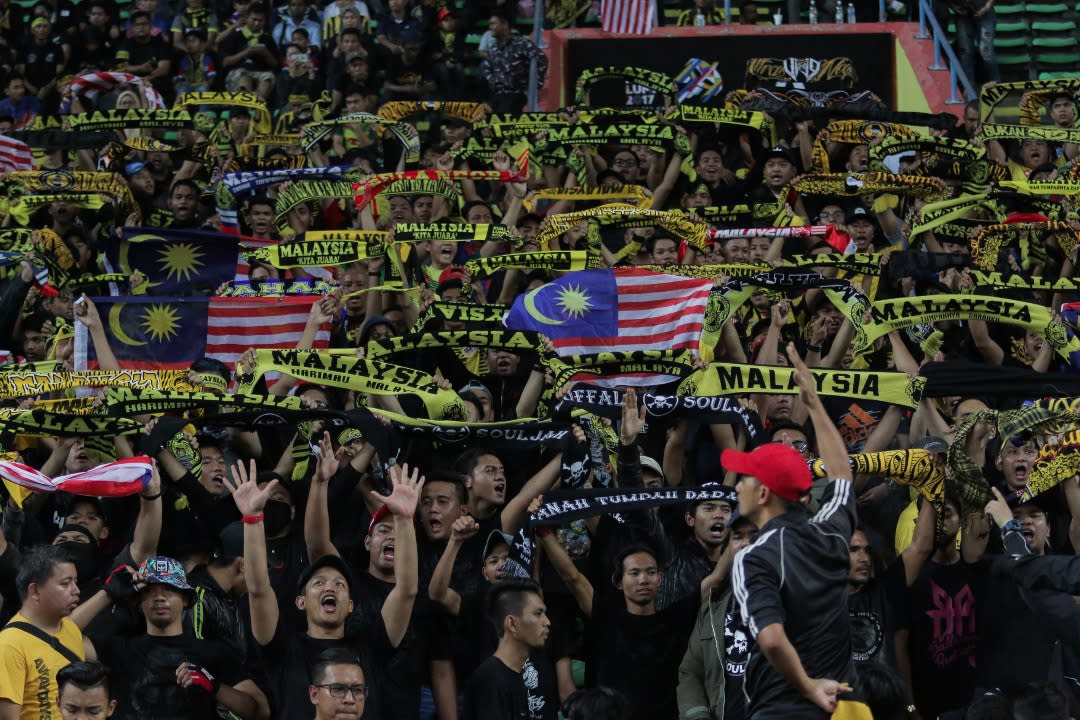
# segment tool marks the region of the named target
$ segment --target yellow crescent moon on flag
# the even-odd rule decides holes
[[[120,342],[129,346],[143,346],[148,343],[144,341],[136,341],[124,332],[120,319],[120,314],[123,308],[128,303],[117,303],[109,310],[109,326],[115,338]]]
[[[527,313],[538,322],[547,325],[562,325],[563,321],[550,318],[541,313],[535,304],[535,295],[545,288],[541,287],[529,292],[524,297],[523,305]]]

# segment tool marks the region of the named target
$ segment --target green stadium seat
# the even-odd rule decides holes
[[[997,58],[999,65],[1023,65],[1030,64],[1032,59],[1030,54],[1024,53],[999,53]]]
[[[1041,65],[1069,65],[1076,66],[1080,65],[1080,52],[1060,52],[1058,53],[1041,53],[1036,55],[1036,62]]]
[[[1076,29],[1076,23],[1072,21],[1032,21],[1031,28],[1033,32],[1050,33],[1073,33]]]
[[[1038,80],[1047,80],[1066,79],[1080,77],[1076,71],[1051,71],[1049,72],[1040,72],[1038,76]]]
[[[1030,3],[1026,5],[1026,11],[1028,14],[1051,15],[1060,15],[1067,12],[1068,8],[1066,4],[1062,3],[1047,3],[1043,4],[1037,3]],[[1001,11],[995,6],[995,13]]]
[[[996,49],[1023,48],[1027,48],[1028,40],[1025,36],[1011,37],[999,37],[1001,36],[995,38],[994,45]]]
[[[1001,35],[1013,33],[1026,33],[1028,30],[1028,23],[1022,19],[1017,22],[999,22],[996,26],[996,31],[997,35]]]
[[[1032,41],[1032,46],[1038,48],[1072,48],[1077,46],[1077,42],[1075,38],[1071,37],[1034,37]],[[998,47],[996,40],[995,47]]]
[[[1014,5],[995,5],[994,9],[996,16],[1009,15],[1023,15],[1025,11],[1024,5],[1020,4]]]

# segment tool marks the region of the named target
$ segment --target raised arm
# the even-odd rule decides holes
[[[161,496],[161,479],[156,463],[151,458],[152,472],[152,478],[147,488],[140,496],[140,509],[136,522],[130,550],[131,558],[136,566],[140,568],[144,561],[155,554],[160,537],[162,525],[163,508]]]
[[[911,542],[901,555],[901,559],[904,565],[906,587],[913,586],[926,563],[934,551],[934,540],[936,525],[936,512],[932,504],[924,499],[917,518]]]
[[[243,517],[244,529],[244,559],[245,575],[251,619],[252,634],[258,643],[264,646],[270,643],[275,635],[279,618],[279,608],[269,577],[263,511],[266,502],[278,481],[273,480],[260,490],[256,482],[257,471],[255,461],[251,459],[248,470],[238,461],[234,466],[233,478],[235,482],[232,497]]]
[[[539,528],[536,535],[539,542],[556,571],[571,592],[585,616],[591,618],[593,609],[594,588],[586,576],[579,571],[561,545],[550,528]]]
[[[418,593],[418,566],[416,537],[413,517],[424,480],[415,467],[410,474],[408,464],[399,469],[395,466],[390,469],[392,492],[387,498],[372,490],[372,497],[378,504],[386,506],[394,516],[395,550],[395,585],[383,605],[381,613],[391,645],[396,648],[401,642],[408,627],[415,599]]]
[[[450,587],[452,572],[456,559],[463,544],[478,532],[479,526],[471,516],[463,515],[454,521],[452,528],[452,533],[432,575],[428,590],[429,599],[441,605],[453,616],[459,616],[462,597]]]
[[[100,369],[105,370],[120,370],[120,365],[109,343],[96,307],[92,301],[84,293],[73,305],[73,311],[76,321],[86,326],[97,357]]]
[[[526,483],[522,488],[505,506],[500,514],[501,526],[503,531],[512,535],[516,533],[523,523],[527,508],[535,498],[552,489],[559,479],[561,470],[562,454],[561,451],[533,476]]]
[[[799,355],[793,343],[789,343],[787,350],[788,357],[796,371],[794,377],[800,391],[800,398],[811,419],[817,440],[819,455],[825,466],[829,479],[835,483],[835,492],[840,501],[831,503],[814,517],[814,522],[829,525],[843,537],[850,537],[856,522],[856,509],[849,458],[845,444],[817,394],[815,382],[809,370]]]
[[[319,442],[320,453],[316,467],[316,471],[310,486],[305,512],[304,527],[304,534],[308,558],[318,558],[328,554],[341,557],[331,540],[328,506],[328,484],[337,472],[345,449],[340,447],[335,454],[328,432],[324,432]]]

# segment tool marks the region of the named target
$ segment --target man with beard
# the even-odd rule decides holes
[[[174,720],[202,720],[215,716],[218,703],[242,718],[251,719],[258,716],[261,708],[268,710],[265,697],[227,646],[214,640],[202,640],[185,634],[183,624],[184,609],[193,603],[195,595],[179,562],[171,558],[158,556],[148,559],[141,567],[137,582],[138,605],[145,620],[145,633],[134,637],[112,634],[98,638],[97,646],[102,661],[113,670],[115,696],[118,706],[116,717],[122,720],[150,717]],[[85,613],[100,612],[112,602],[108,594],[102,591],[86,602]]]
[[[450,587],[450,579],[461,549],[479,532],[480,525],[466,514],[453,523],[451,536],[433,575],[428,590],[431,600],[442,606],[455,621],[454,636],[459,641],[451,643],[454,670],[458,687],[467,686],[475,699],[479,681],[491,672],[489,655],[504,650],[505,635],[491,622],[489,598],[508,582],[506,565],[514,538],[498,530],[491,530],[484,543],[480,573],[484,581],[476,592],[460,594]],[[518,663],[510,666],[522,676],[522,688],[526,697],[525,707],[536,709],[525,716],[530,720],[554,720],[558,710],[558,686],[555,669],[555,661],[570,663],[568,649],[553,648],[544,637],[538,644],[528,647]],[[488,717],[478,707],[473,709],[473,717]],[[468,708],[470,691],[466,689],[466,704]]]
[[[529,683],[528,661],[532,652],[544,645],[550,633],[550,625],[540,587],[530,580],[504,581],[491,589],[487,602],[489,619],[495,626],[500,640],[495,653],[478,667],[466,687],[464,695],[464,720],[529,720],[538,716],[536,710],[524,691]],[[555,717],[555,709],[551,707],[550,714],[540,712],[540,717]]]

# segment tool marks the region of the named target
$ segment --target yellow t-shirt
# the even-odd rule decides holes
[[[56,673],[69,664],[69,660],[55,650],[44,641],[31,635],[23,630],[5,627],[0,633],[0,699],[5,699],[21,706],[21,720],[59,720],[57,697]],[[85,659],[82,633],[70,618],[63,618],[59,632],[53,635],[81,659]],[[11,621],[30,622],[23,616],[17,613]]]

